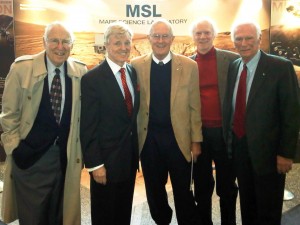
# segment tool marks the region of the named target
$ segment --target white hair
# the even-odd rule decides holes
[[[262,33],[261,34],[261,29],[258,23],[257,23],[253,21],[245,20],[241,20],[234,22],[234,23],[231,28],[231,40],[234,41],[234,38],[236,30],[239,26],[246,25],[250,25],[256,29],[257,37],[258,38],[260,37]]]
[[[208,17],[203,17],[199,18],[193,22],[190,28],[191,35],[193,36],[194,32],[194,31],[198,25],[199,24],[205,22],[206,22],[211,25],[212,30],[213,32],[213,36],[216,37],[218,32],[217,26],[215,22],[215,21]]]

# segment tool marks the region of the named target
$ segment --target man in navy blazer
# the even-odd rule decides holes
[[[280,225],[281,221],[284,188],[286,173],[292,169],[299,129],[299,100],[297,78],[292,63],[288,60],[267,54],[260,50],[261,38],[261,29],[255,22],[238,22],[232,28],[232,39],[236,49],[241,56],[230,65],[228,73],[227,87],[223,104],[224,133],[229,151],[232,151],[235,170],[239,187],[242,221],[242,225]],[[246,65],[246,106],[243,113],[238,106],[241,102],[237,96],[240,94],[239,85],[244,64]],[[236,112],[241,112],[237,117]]]
[[[117,22],[110,24],[104,34],[107,56],[104,61],[86,74],[82,80],[81,86],[82,96],[81,123],[81,141],[85,165],[90,173],[91,180],[90,184],[91,198],[91,213],[93,225],[129,225],[130,221],[136,171],[138,168],[138,147],[136,119],[139,106],[139,97],[136,74],[134,69],[130,65],[126,63],[130,53],[133,33],[124,23]],[[131,101],[130,107],[126,102],[129,94]],[[124,87],[124,80],[127,85]],[[123,74],[126,79],[122,78]],[[122,69],[125,73],[121,72]]]

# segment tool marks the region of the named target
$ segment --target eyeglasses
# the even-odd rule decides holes
[[[60,42],[63,46],[64,47],[69,47],[74,43],[70,40],[66,39],[50,38],[51,39],[47,39],[47,42],[54,47],[57,47],[59,44]]]
[[[252,41],[254,38],[255,37],[249,36],[245,37],[236,37],[234,38],[234,42],[238,43],[242,43],[244,39],[245,43],[246,42]]]
[[[161,34],[163,35],[156,34],[152,34],[150,35],[153,39],[157,40],[161,40],[159,39],[166,40],[168,39],[173,36],[169,34]]]
[[[212,32],[208,31],[198,31],[194,33],[195,36],[199,36],[203,35],[204,36],[208,36],[212,35]]]

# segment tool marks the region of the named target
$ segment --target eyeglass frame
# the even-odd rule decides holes
[[[255,37],[251,36],[247,36],[245,37],[234,37],[234,42],[237,43],[242,43],[243,41],[248,42],[249,42],[255,39]]]
[[[163,39],[161,40],[166,40],[173,37],[173,35],[169,34],[160,34],[162,35],[158,34],[150,34],[150,37],[154,38],[152,39],[158,40]]]
[[[46,38],[46,42],[56,47],[59,45],[60,42],[62,45],[62,46],[67,47],[71,47],[71,46],[73,43],[73,41],[69,39],[70,40],[66,39],[52,38]]]

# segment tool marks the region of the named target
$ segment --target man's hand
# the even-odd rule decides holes
[[[290,159],[277,155],[277,170],[279,174],[285,174],[289,172],[292,168],[293,161],[294,160]]]
[[[107,180],[106,175],[106,171],[105,166],[103,166],[93,171],[92,172],[93,177],[96,182],[101,184],[106,185]]]
[[[191,150],[193,157],[194,162],[196,162],[198,157],[201,153],[201,146],[199,142],[192,142],[191,148],[192,148]]]

